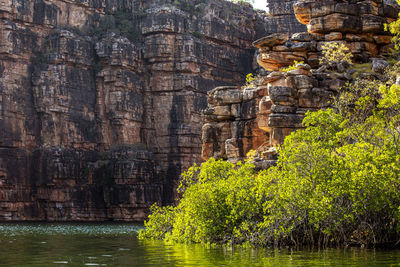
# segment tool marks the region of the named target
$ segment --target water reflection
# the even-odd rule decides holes
[[[308,250],[303,250],[299,251],[293,250],[265,249],[227,248],[211,248],[203,246],[193,245],[167,245],[152,241],[146,241],[142,243],[150,255],[149,259],[156,265],[162,265],[164,260],[166,259],[175,266],[378,266],[393,266],[397,264],[400,266],[400,251],[379,251],[377,255],[376,250],[370,250],[354,248],[344,249],[332,249],[316,251]]]
[[[378,266],[400,266],[400,251],[369,250],[352,248],[348,249],[311,250],[305,251],[264,249],[252,249],[225,247],[210,247],[199,245],[168,244],[156,241],[139,241],[136,234],[142,226],[125,224],[0,224],[0,266],[28,266],[32,267],[39,266],[43,267],[50,266]]]

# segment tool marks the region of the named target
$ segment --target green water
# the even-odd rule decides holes
[[[331,249],[319,251],[304,250],[300,251],[265,249],[213,248],[198,245],[167,245],[162,242],[145,242],[137,239],[137,232],[142,226],[123,224],[31,224],[0,224],[0,266],[38,266],[42,267],[51,266],[400,266],[400,250],[372,250],[351,248],[345,249]]]

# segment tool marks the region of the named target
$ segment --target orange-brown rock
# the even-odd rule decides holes
[[[70,0],[0,0],[0,220],[142,220],[153,202],[170,203],[174,200],[174,190],[180,173],[195,162],[201,162],[201,112],[206,106],[206,92],[220,85],[237,85],[242,83],[246,74],[252,71],[254,49],[250,46],[253,40],[273,31],[270,23],[279,23],[246,5],[236,5],[227,1],[155,0],[90,0],[86,1]],[[229,110],[222,106],[212,112],[224,118],[235,118],[240,113],[235,98],[222,94],[219,101],[231,101]],[[221,126],[228,139],[232,132]],[[251,127],[246,124],[243,128],[248,132]]]
[[[308,32],[301,32],[293,34],[283,33],[273,34],[255,41],[253,45],[259,49],[257,60],[260,66],[267,71],[273,71],[263,78],[257,88],[266,88],[253,104],[256,110],[255,115],[256,124],[252,124],[254,133],[263,130],[267,136],[262,146],[257,148],[256,144],[259,139],[253,138],[253,145],[246,147],[239,146],[238,140],[244,139],[244,133],[218,141],[222,147],[225,142],[225,150],[221,153],[217,153],[218,147],[214,148],[214,153],[202,153],[207,158],[214,155],[232,160],[241,159],[251,149],[268,150],[273,146],[282,144],[285,137],[295,130],[303,127],[302,121],[306,112],[329,107],[333,96],[348,82],[353,80],[353,73],[357,70],[349,71],[342,63],[330,66],[320,66],[319,58],[324,44],[328,42],[338,42],[347,46],[354,55],[354,62],[369,62],[376,74],[367,74],[378,78],[388,64],[385,60],[379,58],[387,54],[391,45],[391,36],[383,30],[383,24],[391,21],[398,16],[399,7],[390,0],[385,1],[379,0],[374,1],[364,0],[324,0],[320,1],[304,0],[298,0],[294,5],[295,15],[300,22],[307,25]],[[262,153],[259,153],[259,160],[256,165],[260,168],[272,166],[270,161],[262,158]],[[292,65],[295,61],[304,61],[306,64],[296,64],[295,69],[284,72],[282,68]],[[247,119],[247,114],[241,112],[234,120],[230,118],[231,123]],[[208,143],[203,140],[203,146],[211,147]],[[257,138],[263,136],[262,132],[258,132]],[[244,101],[234,105],[244,105]],[[209,106],[215,105],[209,100]]]
[[[256,148],[265,143],[269,143],[269,134],[264,131],[259,123],[260,118],[269,115],[265,111],[265,95],[268,95],[268,87],[260,85],[255,87],[240,88],[236,87],[219,87],[209,92],[208,99],[208,108],[202,113],[207,124],[203,124],[202,133],[202,155],[205,160],[211,157],[220,158],[236,161],[244,157],[249,150]],[[223,117],[221,114],[221,109],[223,112]]]
[[[318,54],[321,50],[322,44],[333,41],[340,42],[348,46],[353,54],[356,61],[366,62],[369,58],[381,55],[386,54],[388,50],[387,45],[391,45],[391,35],[386,31],[384,31],[384,24],[393,20],[399,10],[398,6],[393,5],[390,1],[345,1],[325,0],[321,1],[299,0],[294,5],[294,10],[297,17],[300,22],[306,24],[308,28],[308,33],[297,33],[290,36],[286,34],[275,34],[264,37],[254,42],[253,45],[259,49],[258,62],[260,66],[270,71],[275,71],[292,64],[295,61],[304,61],[314,67],[318,67]],[[302,54],[303,50],[308,53]]]

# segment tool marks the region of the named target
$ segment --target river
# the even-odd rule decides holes
[[[77,224],[73,223],[65,224],[33,223],[1,223],[0,228],[0,266],[16,266],[20,267],[31,266],[45,267],[50,266],[132,266],[379,266],[400,266],[400,250],[361,249],[357,248],[314,250],[264,249],[209,247],[198,245],[184,245],[180,244],[170,245],[157,241],[142,241],[137,239],[137,231],[143,227],[139,225],[125,224]]]

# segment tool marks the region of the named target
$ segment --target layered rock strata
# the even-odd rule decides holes
[[[258,62],[261,66],[270,71],[280,70],[282,67],[290,65],[295,61],[303,61],[309,64],[313,67],[317,67],[319,63],[318,59],[323,45],[327,42],[335,41],[345,44],[353,54],[355,62],[368,62],[370,58],[384,55],[388,53],[391,46],[391,37],[389,32],[384,30],[384,24],[389,23],[397,18],[398,11],[398,7],[391,2],[387,3],[383,1],[313,1],[299,0],[294,6],[295,13],[300,22],[307,25],[308,32],[298,33],[292,35],[284,33],[267,36],[256,41],[254,44],[259,50],[260,54],[258,58]]]
[[[298,22],[294,13],[293,5],[298,0],[268,0],[267,3],[268,10],[270,17],[270,23],[268,23],[268,33],[293,33],[306,31],[306,26]]]
[[[377,58],[387,56],[392,46],[390,34],[384,30],[384,23],[389,23],[398,17],[399,6],[392,1],[352,1],[326,0],[322,1],[300,0],[294,4],[295,15],[300,22],[307,25],[308,31],[293,34],[287,33],[276,33],[262,38],[254,42],[254,46],[259,49],[258,62],[269,74],[260,78],[257,87],[250,89],[261,92],[256,100],[248,109],[252,111],[252,120],[257,122],[252,127],[239,135],[222,130],[220,126],[226,125],[226,129],[234,128],[238,121],[246,121],[248,114],[243,112],[232,117],[224,117],[218,116],[230,102],[225,98],[215,102],[216,92],[222,89],[217,88],[209,94],[208,108],[205,114],[206,123],[203,128],[203,157],[206,159],[212,156],[233,160],[241,159],[249,150],[258,149],[260,144],[264,142],[264,146],[258,150],[262,151],[282,143],[285,137],[293,131],[302,127],[302,121],[307,111],[328,107],[332,98],[347,82],[351,82],[358,74],[356,69],[349,70],[343,65],[337,65],[333,71],[320,66],[319,60],[323,45],[329,42],[336,42],[346,45],[354,56],[353,63],[369,63],[379,79],[379,74],[385,67],[385,62]],[[244,132],[252,132],[257,133],[257,137],[250,138],[254,142],[247,142],[247,146],[240,145],[232,146],[231,140],[241,140],[247,137]],[[232,92],[223,91],[225,95],[244,95],[247,89],[227,89]],[[282,68],[291,65],[297,60],[305,63],[296,65],[296,69],[283,73]],[[238,101],[234,104],[238,106],[246,105],[246,101]],[[230,151],[238,151],[235,155]],[[225,134],[219,136],[220,131]]]
[[[142,220],[149,205],[155,202],[171,203],[175,197],[173,191],[181,171],[195,162],[201,161],[201,112],[206,106],[206,92],[217,86],[242,84],[245,74],[252,71],[254,50],[251,46],[252,40],[269,33],[271,20],[246,5],[237,5],[224,1],[125,0],[121,1],[107,0],[73,1],[61,0],[1,0],[0,5],[0,220]],[[253,110],[248,117],[254,118]],[[248,100],[254,102],[258,96]]]
[[[244,88],[243,90],[239,87],[218,87],[208,93],[208,99],[209,107],[203,112],[206,123],[203,127],[202,134],[203,147],[202,154],[205,159],[212,157],[217,158],[223,158],[234,161],[245,156],[245,151],[258,147],[269,141],[269,135],[258,126],[258,121],[263,114],[264,109],[260,110],[256,107],[265,105],[264,96],[269,94],[266,86]]]

